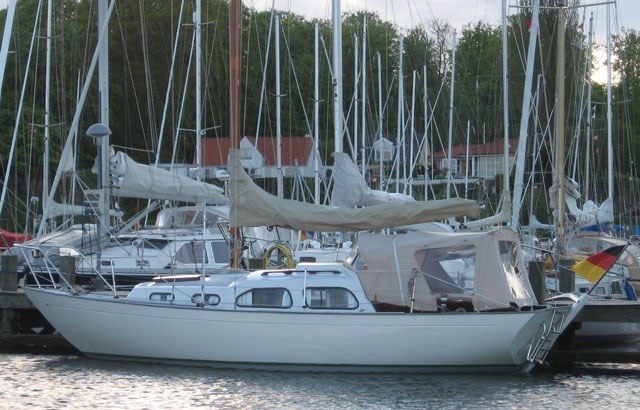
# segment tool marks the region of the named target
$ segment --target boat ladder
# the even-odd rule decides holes
[[[565,318],[565,314],[554,310],[552,316],[550,323],[548,325],[544,323],[542,325],[543,329],[539,339],[530,345],[527,355],[527,361],[531,363],[535,362],[539,364],[543,363],[545,359],[564,329],[563,325]]]

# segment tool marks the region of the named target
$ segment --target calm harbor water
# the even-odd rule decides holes
[[[640,402],[640,364],[624,364],[574,365],[569,368],[539,369],[528,375],[514,374],[377,374],[305,373],[226,370],[101,361],[74,355],[52,355],[13,353],[0,355],[0,409],[186,409],[195,408],[218,409],[432,409],[538,409],[613,408],[619,409],[636,408]]]

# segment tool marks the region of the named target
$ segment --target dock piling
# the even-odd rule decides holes
[[[17,255],[0,255],[0,289],[4,291],[8,291],[13,292],[17,291],[17,282],[18,278],[17,265]]]

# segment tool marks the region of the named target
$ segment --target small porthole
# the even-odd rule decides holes
[[[167,301],[172,302],[175,298],[174,294],[170,293],[151,293],[149,297],[151,301],[163,301],[163,302]]]
[[[215,306],[219,304],[220,302],[220,298],[218,295],[212,294],[205,294],[204,297],[205,304],[211,306]],[[191,299],[192,303],[197,304],[201,304],[202,302],[202,294],[196,294],[191,297]]]

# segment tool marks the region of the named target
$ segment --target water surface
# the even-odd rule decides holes
[[[640,401],[640,365],[628,364],[575,365],[563,368],[537,369],[531,374],[362,374],[247,371],[103,361],[76,355],[45,355],[19,353],[0,355],[0,407],[15,409],[189,409],[193,408],[224,409],[459,409],[467,408],[532,409],[614,408],[618,409],[635,408]]]

